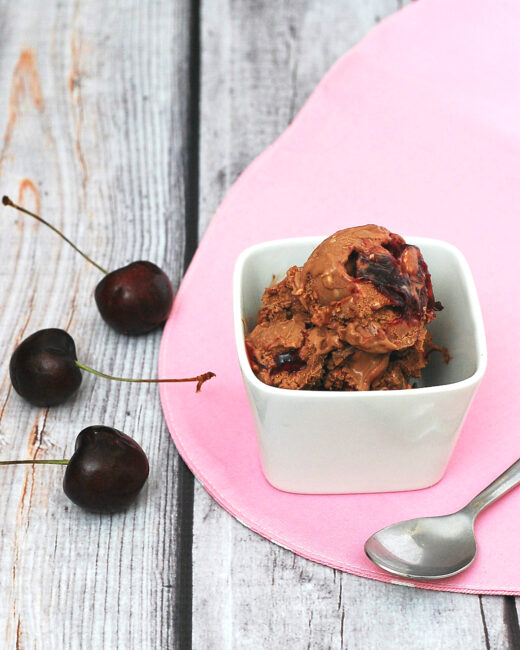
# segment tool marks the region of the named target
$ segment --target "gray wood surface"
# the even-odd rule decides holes
[[[2,207],[0,322],[1,349],[0,457],[70,457],[76,435],[86,425],[101,423],[115,426],[137,439],[148,452],[152,472],[139,506],[112,518],[86,514],[68,502],[61,490],[63,467],[3,467],[0,476],[2,521],[0,543],[0,648],[173,648],[176,640],[175,609],[178,458],[163,421],[156,386],[118,384],[87,376],[73,402],[47,411],[28,406],[10,389],[7,370],[10,353],[17,340],[42,327],[63,327],[75,337],[80,360],[120,376],[155,376],[160,332],[135,340],[116,335],[99,319],[92,292],[101,275],[46,229]],[[143,256],[162,265],[176,284],[183,270],[185,164],[190,7],[187,3],[157,2],[19,2],[2,4],[0,50],[1,191],[38,209],[102,264],[112,269]]]
[[[2,207],[0,322],[0,458],[68,458],[80,429],[95,422],[113,425],[134,437],[146,448],[152,468],[149,482],[137,506],[113,518],[86,514],[69,503],[61,491],[62,467],[7,467],[0,472],[0,647],[6,649],[151,648],[317,648],[520,648],[516,599],[427,592],[362,579],[308,562],[250,532],[217,506],[182,465],[164,425],[156,386],[117,384],[86,375],[78,395],[67,405],[52,409],[31,408],[11,390],[7,369],[11,350],[24,336],[43,327],[64,327],[75,337],[81,361],[121,376],[155,376],[160,332],[135,340],[116,335],[102,323],[91,296],[100,274],[41,226]],[[245,166],[283,131],[329,66],[381,19],[401,7],[399,0],[288,0],[284,2],[159,0],[71,1],[2,0],[0,4],[0,191],[39,210],[103,265],[113,268],[142,257],[157,262],[178,284],[198,231],[202,234],[224,194]]]

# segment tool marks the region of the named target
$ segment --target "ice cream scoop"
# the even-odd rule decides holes
[[[311,301],[310,307],[313,312],[320,308],[325,308],[334,303],[342,303],[341,313],[348,317],[349,306],[357,316],[359,308],[353,306],[366,301],[364,312],[372,311],[386,304],[398,307],[407,318],[424,318],[434,310],[433,290],[426,265],[418,248],[407,245],[404,239],[382,227],[374,225],[367,225],[342,230],[329,237],[316,248],[296,276],[297,294],[310,293]],[[387,299],[379,303],[374,295],[374,289]]]
[[[284,388],[299,389],[358,390],[408,388],[411,377],[418,377],[427,360],[429,353],[436,348],[426,326],[442,306],[435,300],[428,268],[418,247],[407,244],[403,238],[381,226],[367,225],[339,230],[319,244],[301,267],[291,267],[283,280],[265,291],[256,327],[245,339],[252,369],[264,383]]]

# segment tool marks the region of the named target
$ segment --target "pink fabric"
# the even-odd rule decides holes
[[[519,237],[520,189],[520,4],[515,0],[420,0],[379,25],[370,35],[335,64],[287,131],[246,170],[231,190],[214,217],[181,286],[162,341],[159,370],[162,377],[213,370],[218,374],[197,396],[192,385],[161,385],[161,396],[167,423],[180,454],[211,495],[228,511],[253,530],[307,558],[358,575],[393,582],[392,576],[375,568],[364,556],[363,543],[370,534],[390,523],[415,516],[441,514],[456,510],[520,456],[520,413],[516,370],[520,353],[516,344],[520,269]],[[441,238],[462,249],[472,268],[481,301],[488,339],[489,365],[444,479],[432,488],[414,492],[367,495],[311,496],[282,493],[269,485],[261,473],[252,419],[238,367],[233,337],[231,287],[233,265],[239,252],[249,245],[269,239],[326,233],[371,221],[403,234]],[[520,537],[520,491],[512,492],[481,515],[476,525],[480,551],[474,565],[461,575],[438,582],[416,584],[426,588],[477,593],[520,594],[520,562],[508,553]]]

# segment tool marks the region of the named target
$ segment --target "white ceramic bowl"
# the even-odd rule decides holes
[[[445,307],[429,327],[437,344],[448,347],[452,358],[449,364],[444,364],[439,353],[432,355],[418,388],[409,390],[356,392],[296,391],[268,386],[257,379],[249,365],[243,335],[254,327],[265,287],[283,278],[291,265],[301,265],[324,237],[305,237],[264,243],[246,249],[236,261],[234,276],[234,322],[238,357],[255,423],[263,471],[268,481],[281,490],[300,493],[357,493],[411,490],[431,486],[443,476],[467,412],[486,366],[486,346],[484,328],[476,290],[468,264],[458,249],[441,241],[423,238],[405,238],[407,242],[419,246],[430,271],[436,299]]]

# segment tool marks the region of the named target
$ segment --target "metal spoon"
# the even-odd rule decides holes
[[[477,550],[474,528],[475,519],[481,511],[520,483],[520,458],[463,508],[453,514],[442,516],[413,519],[394,524],[383,529],[371,536],[365,543],[365,551],[370,560],[383,569],[395,575],[417,579],[439,579],[452,576],[469,567],[475,558]]]

